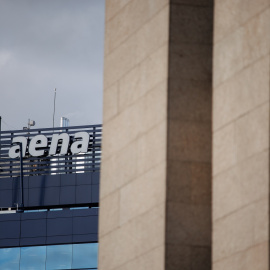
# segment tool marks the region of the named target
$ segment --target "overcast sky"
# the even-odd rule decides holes
[[[2,116],[2,130],[21,129],[26,126],[29,118],[36,121],[36,128],[53,127],[53,112],[54,88],[57,88],[55,126],[60,126],[60,117],[64,116],[70,118],[70,125],[100,124],[102,120],[103,56],[105,0],[0,0],[0,116]]]

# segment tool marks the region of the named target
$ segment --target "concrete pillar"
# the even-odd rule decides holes
[[[104,81],[104,120],[102,154],[99,235],[99,270],[138,270],[211,269],[211,140],[212,76],[212,48],[213,2],[208,0],[107,0],[106,6],[105,64]]]
[[[240,270],[269,269],[269,117],[269,63],[270,41],[270,2],[266,0],[253,1],[249,0],[215,0],[214,58],[213,101],[213,270],[219,270],[223,269]]]

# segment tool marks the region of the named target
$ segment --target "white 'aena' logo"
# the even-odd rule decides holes
[[[56,154],[64,155],[67,154],[70,141],[70,136],[66,133],[59,134],[53,134],[49,150],[49,152],[45,152],[45,149],[48,145],[48,139],[43,135],[37,135],[31,139],[28,147],[28,151],[30,155],[36,157],[43,156],[46,154],[52,156]],[[78,132],[74,134],[74,140],[70,146],[70,150],[72,154],[84,153],[88,151],[89,138],[89,134],[86,132]],[[27,138],[23,136],[20,136],[13,138],[12,142],[13,146],[9,149],[9,158],[18,158],[20,155],[20,146],[18,143],[22,143],[22,156],[24,157],[26,153],[27,145]],[[59,153],[56,153],[60,141],[62,142]]]

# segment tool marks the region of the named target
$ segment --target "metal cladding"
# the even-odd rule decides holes
[[[57,211],[17,213],[15,214],[4,214],[0,215],[0,248],[13,247],[33,246],[78,243],[89,243],[98,241],[98,209],[92,208],[86,209]]]
[[[88,173],[68,174],[32,176],[23,178],[23,204],[25,210],[40,209],[62,208],[76,206],[97,206],[99,201],[99,172],[92,172]],[[4,209],[20,207],[22,199],[21,182],[19,177],[10,178],[0,178],[0,208]]]
[[[26,130],[6,131],[0,133],[0,209],[5,211],[0,212],[0,248],[47,245],[97,242],[98,213],[99,197],[99,187],[101,148],[102,125],[88,125],[82,126]],[[20,162],[20,154],[22,154],[22,162]]]

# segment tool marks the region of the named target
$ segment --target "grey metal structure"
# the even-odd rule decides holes
[[[86,126],[77,126],[62,128],[64,127],[54,128],[39,129],[25,130],[3,131],[0,134],[0,178],[11,177],[16,177],[20,175],[20,160],[18,159],[9,158],[8,153],[12,143],[13,138],[19,136],[23,136],[27,138],[28,142],[37,135],[45,135],[48,139],[48,146],[44,148],[45,152],[48,152],[50,147],[52,136],[55,134],[67,133],[72,137],[78,130],[83,131],[88,133],[90,137],[90,141],[88,147],[88,152],[73,156],[71,152],[64,156],[53,156],[33,157],[29,155],[23,158],[23,172],[24,176],[30,176],[54,174],[61,174],[85,172],[100,171],[102,125],[88,125]],[[61,145],[57,147],[60,148]]]

